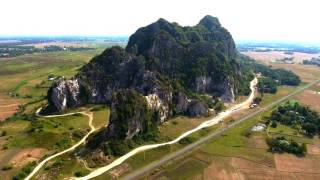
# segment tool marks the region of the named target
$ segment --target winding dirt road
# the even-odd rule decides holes
[[[64,154],[68,152],[72,151],[79,146],[85,142],[85,141],[89,136],[91,134],[96,130],[92,123],[93,119],[93,115],[90,111],[89,113],[85,112],[79,112],[71,113],[60,115],[55,115],[43,116],[39,115],[41,108],[37,110],[36,115],[40,117],[49,118],[57,117],[68,116],[76,114],[81,114],[89,117],[89,122],[88,124],[91,130],[77,143],[71,147],[67,149],[55,154],[48,157],[39,163],[33,170],[25,179],[26,180],[28,180],[32,178],[47,162],[56,157]]]
[[[218,123],[226,117],[237,111],[249,108],[249,107],[252,102],[254,98],[255,92],[255,88],[258,82],[257,78],[256,78],[251,81],[250,86],[251,91],[250,95],[247,100],[239,104],[233,106],[227,110],[223,112],[220,113],[216,116],[210,120],[204,122],[195,128],[184,133],[175,139],[171,141],[163,143],[157,144],[145,145],[137,148],[122,156],[115,160],[111,163],[103,167],[95,169],[89,174],[83,177],[78,178],[76,177],[71,177],[71,179],[78,180],[85,180],[93,178],[98,176],[119,165],[129,158],[138,153],[144,151],[156,148],[162,146],[173,144],[178,142],[189,135],[204,128],[212,126]]]

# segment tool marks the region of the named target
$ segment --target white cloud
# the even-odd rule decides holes
[[[0,31],[0,35],[108,35],[130,35],[138,28],[155,21],[161,17],[171,21],[175,21],[182,25],[196,25],[203,16],[209,14],[218,17],[223,25],[231,32],[235,39],[282,40],[320,42],[320,25],[318,22],[320,1],[316,0],[204,0],[96,0],[0,0],[0,20],[1,24]]]

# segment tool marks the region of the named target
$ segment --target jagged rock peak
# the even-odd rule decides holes
[[[168,24],[171,23],[166,20],[167,19],[162,18],[160,18],[155,22],[158,23],[164,24]]]
[[[208,29],[217,28],[217,27],[221,27],[221,25],[218,19],[218,18],[208,15],[205,16],[205,17],[200,20],[199,24],[204,26]]]

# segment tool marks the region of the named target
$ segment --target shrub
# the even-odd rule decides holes
[[[172,121],[173,126],[174,125],[177,125],[179,123],[176,121]]]
[[[81,130],[75,130],[72,132],[72,136],[79,139],[85,136],[86,132],[85,132]]]
[[[110,141],[104,145],[103,150],[104,148],[104,153],[110,155],[120,156],[125,154],[130,150],[127,143],[125,141],[119,140],[113,140],[111,141]]]
[[[29,163],[24,167],[23,167],[19,173],[15,176],[14,175],[13,180],[20,180],[24,179],[27,175],[31,173],[32,170],[36,164],[36,162],[34,161]]]
[[[307,135],[312,136],[320,133],[320,117],[319,113],[310,109],[309,107],[303,106],[298,103],[292,103],[289,101],[279,107],[273,111],[269,117],[266,117],[266,121],[270,121],[272,123],[271,128],[275,126],[276,122],[278,122],[284,125],[290,126],[292,128],[300,130],[300,127],[306,134]]]
[[[1,131],[0,134],[1,138],[2,137],[7,135],[7,132],[5,131]]]
[[[86,173],[81,171],[77,171],[74,173],[75,177],[82,177],[86,175]]]
[[[219,101],[214,105],[214,109],[216,112],[220,112],[225,110],[226,108],[223,101]]]
[[[246,129],[248,130],[244,131],[243,135],[248,138],[252,135],[252,133],[251,129]]]
[[[272,128],[276,128],[277,127],[277,123],[274,121],[272,121],[271,126]]]
[[[306,152],[307,151],[306,144],[302,143],[301,145],[296,142],[292,140],[288,140],[288,139],[282,136],[281,137],[271,138],[267,138],[267,144],[268,144],[271,151],[274,152],[278,152],[280,153],[285,152],[294,154],[299,155],[304,155]]]
[[[253,101],[253,103],[258,104],[260,104],[261,100],[262,102],[262,97],[258,96],[260,97],[255,97]]]
[[[99,106],[95,106],[89,111],[95,112],[93,111],[98,111],[103,109],[107,107],[105,105],[101,105]]]
[[[195,140],[194,138],[190,137],[186,137],[182,139],[179,141],[179,144],[185,145],[193,143]]]
[[[8,164],[2,167],[2,169],[3,171],[10,170],[14,167],[10,164]]]

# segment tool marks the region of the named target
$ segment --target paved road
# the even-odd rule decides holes
[[[263,108],[256,111],[250,114],[245,116],[231,124],[226,127],[214,132],[199,140],[187,146],[182,149],[172,153],[166,156],[161,159],[133,172],[125,177],[123,178],[126,180],[136,179],[157,168],[175,159],[180,156],[184,155],[189,152],[190,152],[201,145],[216,137],[224,132],[229,129],[250,118],[255,116],[260,113],[268,110],[284,101],[293,96],[310,87],[315,84],[320,82],[320,80],[317,80],[299,89],[292,93],[277,100]]]

